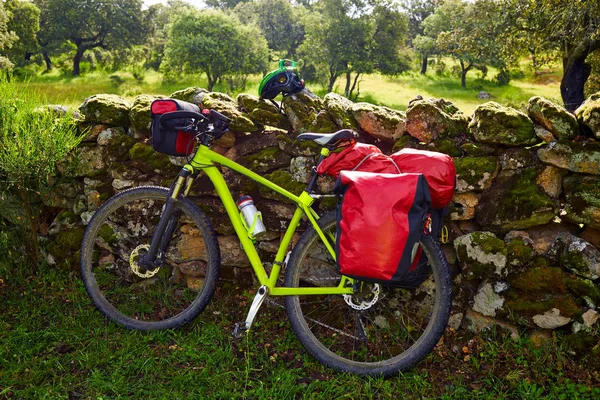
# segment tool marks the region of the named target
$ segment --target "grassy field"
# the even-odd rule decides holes
[[[490,80],[480,79],[478,72],[469,72],[466,89],[460,88],[460,81],[458,77],[438,76],[430,69],[426,77],[414,71],[395,77],[388,77],[376,74],[364,76],[360,84],[360,101],[366,101],[402,110],[406,109],[409,101],[419,95],[426,97],[444,98],[453,102],[466,113],[470,114],[479,105],[489,100],[476,98],[480,91],[490,92],[494,101],[517,106],[536,94],[560,102],[560,70],[547,70],[541,75],[526,73],[522,79],[511,81],[508,85],[499,86]],[[130,99],[141,93],[168,95],[177,90],[191,86],[206,87],[206,78],[202,76],[183,76],[178,83],[164,83],[161,74],[153,71],[146,72],[142,81],[136,80],[130,72],[120,72],[113,74],[100,71],[90,72],[80,77],[73,78],[61,76],[57,70],[49,74],[35,76],[27,83],[21,83],[39,91],[47,97],[48,103],[68,105],[77,108],[87,96],[100,93],[109,93],[118,94]],[[256,95],[261,76],[251,76],[244,92]],[[322,96],[327,91],[321,86],[308,83],[308,88]],[[339,78],[333,90],[342,92],[345,81]],[[215,91],[228,91],[225,85],[215,87]],[[487,77],[493,77],[496,71],[490,70]]]
[[[0,321],[0,398],[14,399],[144,398],[160,398],[339,399],[441,398],[446,399],[600,399],[600,375],[597,369],[583,367],[564,350],[557,339],[537,348],[527,339],[513,341],[500,332],[478,336],[450,330],[431,355],[409,372],[387,379],[361,378],[335,372],[321,365],[306,353],[291,332],[284,311],[279,307],[265,303],[250,336],[237,342],[230,337],[234,323],[243,320],[253,296],[249,289],[234,288],[230,282],[221,282],[212,305],[188,327],[180,330],[145,333],[129,331],[106,321],[89,301],[77,274],[44,267],[38,277],[24,276],[0,264],[0,300],[2,317]]]

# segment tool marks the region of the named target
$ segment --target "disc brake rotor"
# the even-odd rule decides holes
[[[344,294],[343,297],[346,303],[352,308],[358,310],[365,310],[371,307],[377,302],[380,291],[380,284],[372,284],[370,292],[365,293],[359,298],[355,295]]]
[[[134,274],[142,278],[149,278],[155,275],[161,268],[157,266],[154,270],[147,270],[142,273],[138,261],[140,257],[140,251],[144,249],[143,254],[149,250],[150,246],[149,244],[138,245],[130,254],[129,261],[130,267]]]

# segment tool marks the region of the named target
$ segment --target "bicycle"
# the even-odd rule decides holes
[[[109,319],[130,329],[147,330],[176,328],[191,321],[207,306],[214,292],[220,269],[220,250],[215,231],[204,212],[187,197],[194,181],[202,171],[212,182],[260,284],[245,321],[235,326],[237,335],[250,329],[260,307],[267,296],[282,296],[293,331],[303,345],[316,359],[332,368],[361,375],[386,376],[409,369],[427,355],[439,341],[447,324],[451,303],[451,273],[438,242],[425,233],[419,243],[431,267],[431,276],[416,288],[389,287],[381,284],[361,282],[339,274],[335,261],[336,212],[321,216],[312,208],[313,202],[326,196],[315,192],[317,176],[315,167],[306,189],[297,196],[233,161],[212,151],[210,144],[227,129],[228,118],[214,111],[200,113],[188,111],[169,112],[161,117],[161,124],[177,118],[188,118],[192,123],[184,128],[200,142],[194,156],[182,169],[169,189],[150,186],[133,188],[116,194],[99,208],[89,223],[82,242],[81,267],[83,282],[95,306]],[[269,275],[255,247],[250,229],[244,222],[228,187],[219,169],[219,165],[246,176],[292,201],[296,208],[276,255]],[[341,145],[355,138],[352,131],[342,130],[331,134],[300,134],[297,140],[311,140],[322,146],[317,165]],[[307,219],[309,227],[291,250],[287,249],[303,217]],[[283,287],[278,281],[284,271]]]

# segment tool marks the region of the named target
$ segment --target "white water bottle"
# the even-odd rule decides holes
[[[237,202],[237,206],[248,229],[249,235],[254,238],[266,231],[266,229],[263,223],[261,213],[257,209],[251,197],[246,195],[239,198]]]

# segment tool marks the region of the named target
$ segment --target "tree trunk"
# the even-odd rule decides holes
[[[327,91],[332,92],[333,90],[333,85],[335,85],[335,81],[337,78],[337,74],[332,72],[330,72],[329,75],[329,84],[327,87]]]
[[[348,99],[355,101],[359,98],[358,97],[359,93],[357,89],[356,96],[353,97],[354,90],[357,88],[358,78],[359,80],[360,73],[357,73],[355,77],[349,92]]]
[[[461,86],[462,88],[466,88],[466,75],[468,71],[467,67],[466,69],[464,63],[461,59],[460,61],[461,71]]]
[[[344,93],[346,98],[350,98],[350,93],[351,77],[351,73],[352,72],[348,71],[346,73],[346,82],[345,89]]]
[[[420,73],[423,75],[425,75],[427,71],[428,61],[428,56],[426,55],[422,57],[422,64]]]
[[[74,57],[73,60],[73,76],[79,76],[80,74],[80,63],[83,55],[86,49],[83,47],[78,47]]]
[[[52,63],[50,58],[47,52],[43,51],[42,54],[46,66],[46,70],[43,72],[50,72],[52,69]]]
[[[587,55],[568,61],[564,62],[565,67],[563,77],[561,81],[561,94],[564,105],[567,110],[573,111],[581,105],[585,99],[584,90],[584,86],[591,72],[591,66],[585,62]]]

